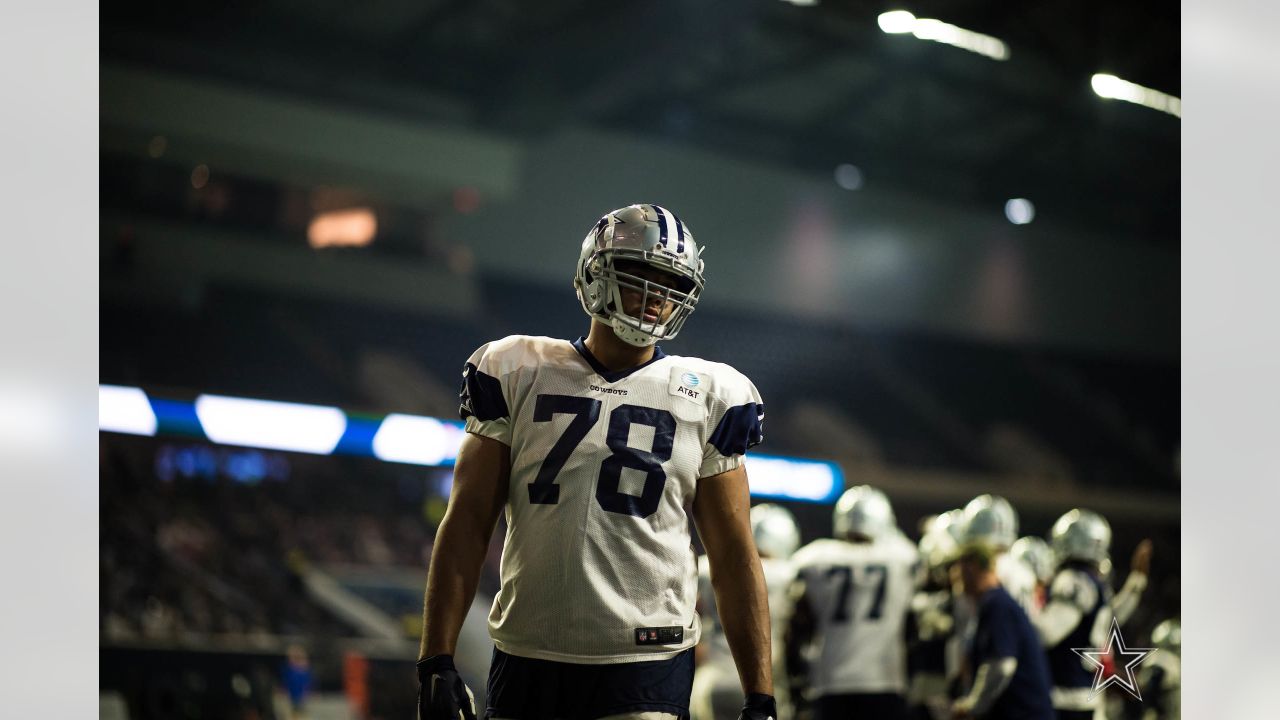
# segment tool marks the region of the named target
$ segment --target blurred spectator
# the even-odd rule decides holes
[[[282,673],[282,683],[288,696],[292,718],[300,718],[305,717],[305,703],[311,691],[313,681],[312,672],[307,652],[301,645],[293,644],[288,647],[286,654],[286,659]]]

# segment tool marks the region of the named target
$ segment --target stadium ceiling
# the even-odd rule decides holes
[[[918,0],[902,3],[825,0],[814,6],[776,0],[608,2],[593,0],[381,0],[367,4],[331,0],[234,0],[218,3],[126,3],[102,7],[101,54],[103,61],[145,66],[359,107],[411,119],[456,124],[517,138],[535,139],[572,125],[648,135],[830,178],[837,164],[854,163],[869,183],[953,203],[1001,208],[1008,197],[1033,198],[1039,216],[1088,232],[1176,249],[1179,238],[1179,119],[1135,105],[1100,99],[1089,87],[1092,74],[1103,71],[1175,96],[1180,95],[1180,15],[1176,3],[1045,0],[1028,3],[964,0]],[[1002,62],[946,45],[880,31],[877,15],[902,8],[1007,42],[1011,57]]]

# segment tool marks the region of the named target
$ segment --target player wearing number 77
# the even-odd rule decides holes
[[[883,492],[869,486],[856,486],[843,493],[833,512],[834,539],[819,539],[798,550],[791,558],[797,574],[791,593],[796,602],[786,635],[788,677],[793,683],[791,698],[797,705],[812,702],[815,720],[870,718],[885,720],[905,717],[906,664],[905,627],[919,561],[917,549],[899,530],[890,504]]]
[[[592,323],[587,336],[574,341],[515,335],[481,346],[465,364],[460,410],[468,430],[458,456],[450,504],[437,534],[427,584],[421,653],[419,715],[423,720],[470,720],[476,713],[452,662],[463,618],[475,592],[483,556],[499,515],[505,511],[507,527],[501,567],[501,588],[487,620],[495,648],[489,674],[485,717],[528,720],[687,717],[699,623],[696,613],[697,567],[689,530],[690,512],[710,558],[717,603],[746,697],[742,718],[776,718],[772,689],[769,616],[764,579],[749,525],[749,494],[743,455],[762,439],[763,403],[751,381],[728,365],[665,354],[655,343],[675,337],[694,309],[704,286],[702,251],[685,224],[666,208],[642,203],[613,211],[601,218],[583,240],[573,285]]]

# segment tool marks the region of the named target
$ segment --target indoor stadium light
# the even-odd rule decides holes
[[[1022,225],[1030,223],[1035,218],[1035,209],[1033,204],[1028,200],[1024,198],[1014,198],[1007,201],[1005,205],[1005,214],[1010,223],[1017,225]]]
[[[812,502],[834,502],[844,489],[843,475],[838,466],[827,462],[752,454],[745,457],[751,496]]]
[[[195,402],[195,412],[206,435],[211,441],[222,444],[331,455],[346,429],[347,423],[345,414],[338,408],[321,406],[210,395],[200,395]]]
[[[313,218],[308,228],[308,240],[311,247],[316,248],[344,246],[355,247],[370,245],[377,233],[377,217],[371,209],[361,207],[320,213]]]
[[[877,21],[880,27],[885,33],[894,34],[899,34],[910,33],[916,21],[915,16],[910,12],[903,10],[896,10],[882,13],[878,16]]]
[[[883,32],[891,34],[913,34],[916,38],[946,44],[963,49],[997,60],[1008,60],[1010,53],[1007,44],[995,37],[967,30],[936,19],[918,18],[908,11],[899,10],[881,13],[876,20]]]
[[[99,430],[138,435],[155,436],[157,427],[157,418],[144,391],[140,388],[110,385],[99,385]]]
[[[1119,99],[1160,111],[1181,118],[1181,102],[1179,98],[1130,82],[1109,74],[1100,73],[1092,75],[1091,84],[1094,91],[1099,97],[1107,99]]]
[[[432,466],[449,465],[455,460],[464,432],[460,423],[448,422],[430,417],[399,414],[391,414],[384,418],[372,441],[372,452],[375,457],[385,461]]]

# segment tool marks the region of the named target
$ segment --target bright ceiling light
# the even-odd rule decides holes
[[[1028,200],[1024,198],[1014,198],[1007,201],[1005,205],[1005,214],[1009,222],[1016,225],[1024,225],[1029,223],[1035,218],[1035,209],[1033,204]]]
[[[942,43],[970,51],[997,60],[1007,60],[1010,54],[1007,44],[996,38],[964,29],[936,19],[918,18],[908,11],[897,10],[880,14],[876,20],[883,32],[893,34],[912,34],[919,39]]]
[[[912,13],[904,10],[896,10],[880,14],[877,19],[879,26],[885,33],[894,34],[902,34],[912,32],[916,19]]]
[[[308,227],[308,241],[313,248],[341,246],[354,247],[370,245],[377,233],[377,218],[371,209],[361,207],[320,213],[315,216]]]
[[[1091,85],[1095,93],[1101,98],[1122,100],[1167,113],[1176,117],[1181,117],[1181,103],[1180,98],[1130,82],[1109,74],[1101,73],[1092,76]]]

